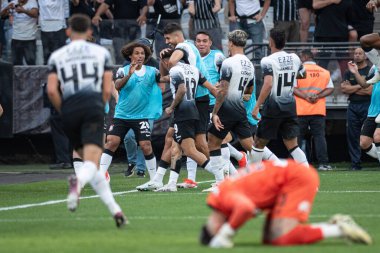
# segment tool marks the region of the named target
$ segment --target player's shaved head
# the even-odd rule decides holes
[[[241,30],[235,30],[233,31],[228,33],[228,40],[234,45],[240,47],[245,47],[248,38],[248,34],[245,31]]]
[[[82,14],[75,14],[71,16],[68,22],[69,26],[73,32],[80,33],[85,33],[89,30],[91,29],[91,22],[90,18],[86,15]]]

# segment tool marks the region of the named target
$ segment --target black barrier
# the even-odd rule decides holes
[[[0,60],[0,104],[2,105],[4,112],[0,120],[0,138],[9,138],[13,137],[13,108],[13,68],[12,64],[5,62]]]
[[[13,102],[14,107],[13,110],[13,134],[37,134],[48,133],[50,130],[49,124],[50,108],[44,106],[44,102],[42,89],[42,85],[46,83],[48,70],[47,66],[15,66],[14,69],[13,96],[14,97]]]

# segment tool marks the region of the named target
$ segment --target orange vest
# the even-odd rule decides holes
[[[327,70],[321,67],[316,64],[309,64],[305,63],[304,66],[306,70],[306,75],[307,73],[306,79],[297,79],[297,87],[301,92],[305,92],[309,94],[317,94],[324,90],[327,86],[330,80],[330,72]],[[299,97],[295,96],[296,102],[297,116],[321,115],[326,116],[326,102],[325,98],[322,98],[317,101],[317,103],[313,104]]]

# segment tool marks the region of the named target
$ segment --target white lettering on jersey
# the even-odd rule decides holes
[[[102,93],[102,86],[103,76],[105,69],[110,69],[111,63],[109,51],[95,44],[84,41],[74,41],[69,44],[54,52],[47,63],[51,69],[56,69],[59,80],[62,93],[64,99],[74,94],[80,90],[83,90]]]
[[[280,51],[264,58],[261,61],[261,65],[264,75],[273,75],[272,87],[271,94],[271,99],[278,101],[285,102],[290,102],[293,98],[293,88],[296,84],[297,81],[296,78],[298,74],[302,69],[302,64],[299,58],[296,54],[292,53],[290,54],[283,51]]]
[[[254,81],[255,76],[254,71],[254,67],[250,60],[244,55],[238,54],[223,61],[221,69],[221,80],[225,80],[229,82],[228,93],[226,99],[229,100],[241,100],[244,91],[249,83]]]

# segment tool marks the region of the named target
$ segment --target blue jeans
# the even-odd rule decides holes
[[[146,172],[145,171],[146,167],[145,162],[145,158],[143,153],[141,149],[137,144],[134,131],[131,128],[125,136],[124,141],[125,147],[127,154],[128,163],[136,165],[136,171]],[[153,128],[154,120],[149,120],[150,129],[152,132]]]
[[[263,43],[265,27],[263,21],[262,21],[255,23],[248,24],[246,19],[240,19],[240,21],[238,22],[240,29],[248,33],[248,38],[252,40],[252,43]],[[254,46],[254,58],[256,63],[256,61],[260,62],[260,61],[263,56],[263,46]]]

